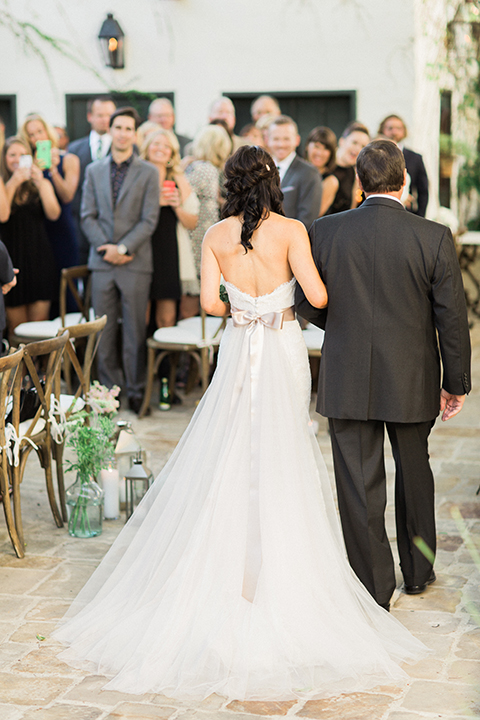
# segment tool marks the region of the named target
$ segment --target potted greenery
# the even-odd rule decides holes
[[[107,467],[112,463],[114,455],[114,446],[111,439],[115,429],[114,418],[120,403],[116,398],[120,390],[116,385],[110,391],[95,380],[87,396],[87,405],[89,412],[84,410],[73,413],[66,425],[66,446],[74,450],[76,457],[74,461],[66,460],[66,471],[76,471],[76,481],[66,490],[66,499],[68,518],[68,531],[71,536],[84,538],[99,535],[102,531],[104,493],[95,480],[100,470]]]

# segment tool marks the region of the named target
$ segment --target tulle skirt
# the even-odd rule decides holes
[[[356,691],[407,678],[399,663],[416,661],[429,651],[394,618],[376,604],[348,565],[328,474],[308,419],[310,384],[307,353],[297,321],[284,323],[282,331],[264,329],[261,355],[253,364],[245,329],[228,326],[222,341],[217,371],[174,453],[102,562],[76,600],[55,636],[69,647],[59,655],[66,663],[112,677],[105,688],[138,694],[154,691],[172,697],[204,698],[214,692],[235,699],[263,700],[322,697],[348,691]]]

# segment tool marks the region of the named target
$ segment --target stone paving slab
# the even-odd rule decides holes
[[[450,423],[436,425],[431,436],[432,462],[436,476],[438,532],[437,581],[421,596],[406,596],[398,588],[392,601],[392,614],[434,651],[430,657],[412,666],[404,666],[409,678],[405,685],[379,687],[370,691],[311,701],[254,703],[227,700],[215,695],[197,703],[153,694],[140,696],[101,690],[108,679],[73,669],[56,659],[60,647],[49,635],[123,526],[123,518],[105,524],[102,536],[84,541],[69,537],[65,529],[55,527],[45,494],[45,482],[34,453],[30,455],[22,491],[22,505],[27,543],[26,558],[16,559],[0,516],[0,720],[151,720],[260,720],[291,717],[336,720],[463,720],[480,716],[480,628],[474,612],[480,613],[480,576],[458,526],[451,514],[457,506],[474,541],[480,550],[480,496],[475,495],[480,479],[480,322],[476,322],[472,335],[475,349],[474,388],[462,413]],[[166,414],[153,407],[152,417],[141,420],[124,410],[120,415],[131,421],[141,441],[149,452],[148,463],[155,475],[163,467],[190,418],[199,396],[196,392]],[[387,529],[393,544],[395,536],[393,501],[393,462],[389,446],[385,446],[388,477]],[[318,442],[331,473],[332,463],[326,420],[318,418]],[[398,562],[395,545],[391,547]]]

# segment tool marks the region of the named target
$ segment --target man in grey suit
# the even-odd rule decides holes
[[[88,136],[73,141],[68,147],[68,151],[78,156],[80,161],[80,175],[78,187],[71,205],[79,246],[79,264],[87,264],[90,247],[87,239],[81,229],[80,218],[82,191],[86,167],[92,162],[103,158],[110,152],[111,137],[108,131],[110,118],[116,108],[114,101],[108,96],[100,96],[87,102],[87,119],[92,129]]]
[[[297,125],[293,119],[284,115],[280,115],[269,125],[268,136],[268,147],[279,170],[282,191],[284,195],[283,205],[286,216],[302,221],[308,230],[315,219],[319,216],[322,191],[322,182],[318,171],[309,163],[299,157],[295,152],[300,142]]]
[[[313,258],[329,292],[328,309],[321,311],[310,306],[301,289],[297,288],[296,307],[299,314],[326,331],[319,376],[317,411],[329,419],[340,515],[350,565],[377,602],[387,609],[396,584],[393,559],[385,528],[386,483],[384,461],[384,429],[389,435],[396,467],[395,504],[398,549],[405,593],[420,594],[435,578],[431,557],[424,556],[416,544],[419,537],[435,552],[434,481],[429,463],[428,436],[440,410],[444,421],[458,413],[470,388],[470,341],[462,280],[451,232],[447,227],[406,212],[400,200],[406,180],[405,163],[401,150],[391,140],[377,140],[364,147],[357,158],[357,177],[367,198],[360,208],[318,219],[310,230]],[[440,353],[444,374],[440,381]]]
[[[98,348],[98,368],[100,381],[108,387],[124,384],[117,349],[118,319],[122,319],[122,346],[123,368],[130,409],[138,413],[143,397],[145,369],[146,313],[150,290],[152,267],[151,236],[156,226],[159,213],[159,175],[154,166],[138,158],[133,152],[136,129],[139,123],[139,116],[133,108],[120,108],[110,117],[110,131],[112,138],[111,155],[88,166],[86,170],[81,210],[82,228],[90,244],[89,267],[92,271],[92,303],[97,315],[107,314],[108,320]]]

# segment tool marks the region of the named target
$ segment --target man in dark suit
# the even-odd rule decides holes
[[[329,293],[328,309],[318,310],[309,305],[300,287],[296,290],[297,313],[326,331],[320,367],[317,410],[329,420],[340,514],[350,565],[378,603],[387,608],[395,586],[394,562],[385,529],[386,482],[383,451],[385,426],[389,436],[396,467],[395,504],[398,548],[406,593],[419,594],[435,579],[431,558],[425,557],[415,544],[420,537],[435,553],[434,482],[428,455],[428,436],[440,409],[444,421],[459,412],[470,387],[470,340],[461,274],[450,229],[406,212],[400,201],[406,176],[403,154],[396,144],[388,140],[375,140],[361,151],[357,160],[357,175],[367,199],[360,208],[316,220],[310,231],[313,257]],[[437,332],[444,375],[440,383],[440,359],[437,342]]]
[[[381,122],[378,133],[392,140],[398,144],[404,155],[407,172],[410,177],[410,184],[409,193],[411,198],[406,207],[410,211],[422,217],[425,217],[429,197],[428,186],[428,179],[423,160],[421,155],[405,147],[403,141],[407,135],[406,125],[400,117],[395,115],[390,115]]]
[[[115,112],[116,106],[113,100],[107,96],[100,96],[87,102],[87,119],[91,127],[91,131],[89,135],[74,141],[69,146],[68,151],[78,156],[80,160],[80,175],[78,187],[71,206],[79,245],[79,264],[87,264],[90,247],[88,241],[81,228],[80,221],[80,214],[82,191],[86,167],[92,162],[103,158],[110,152],[111,138],[109,131],[109,123],[111,115]]]
[[[150,104],[148,114],[148,121],[159,124],[162,128],[173,131],[179,142],[180,148],[180,152],[183,158],[186,145],[193,141],[191,138],[176,133],[175,129],[175,114],[173,106],[171,102],[168,98],[157,98]]]
[[[112,139],[111,155],[88,166],[86,171],[81,208],[82,228],[90,244],[89,267],[92,271],[92,304],[97,315],[107,314],[107,322],[97,351],[99,380],[108,387],[124,384],[117,350],[118,320],[122,318],[122,344],[123,368],[130,409],[138,413],[142,404],[145,375],[146,328],[145,319],[150,290],[152,267],[151,236],[156,226],[159,213],[159,178],[157,169],[151,164],[140,159],[133,151],[139,118],[135,110],[127,107],[118,109],[110,119],[110,131]]]
[[[274,120],[269,126],[268,133],[268,147],[279,170],[282,191],[284,195],[283,205],[286,216],[302,221],[308,230],[315,219],[319,216],[322,191],[322,182],[318,171],[309,163],[299,157],[296,153],[296,149],[300,143],[297,125],[293,119],[287,116],[281,115]]]

